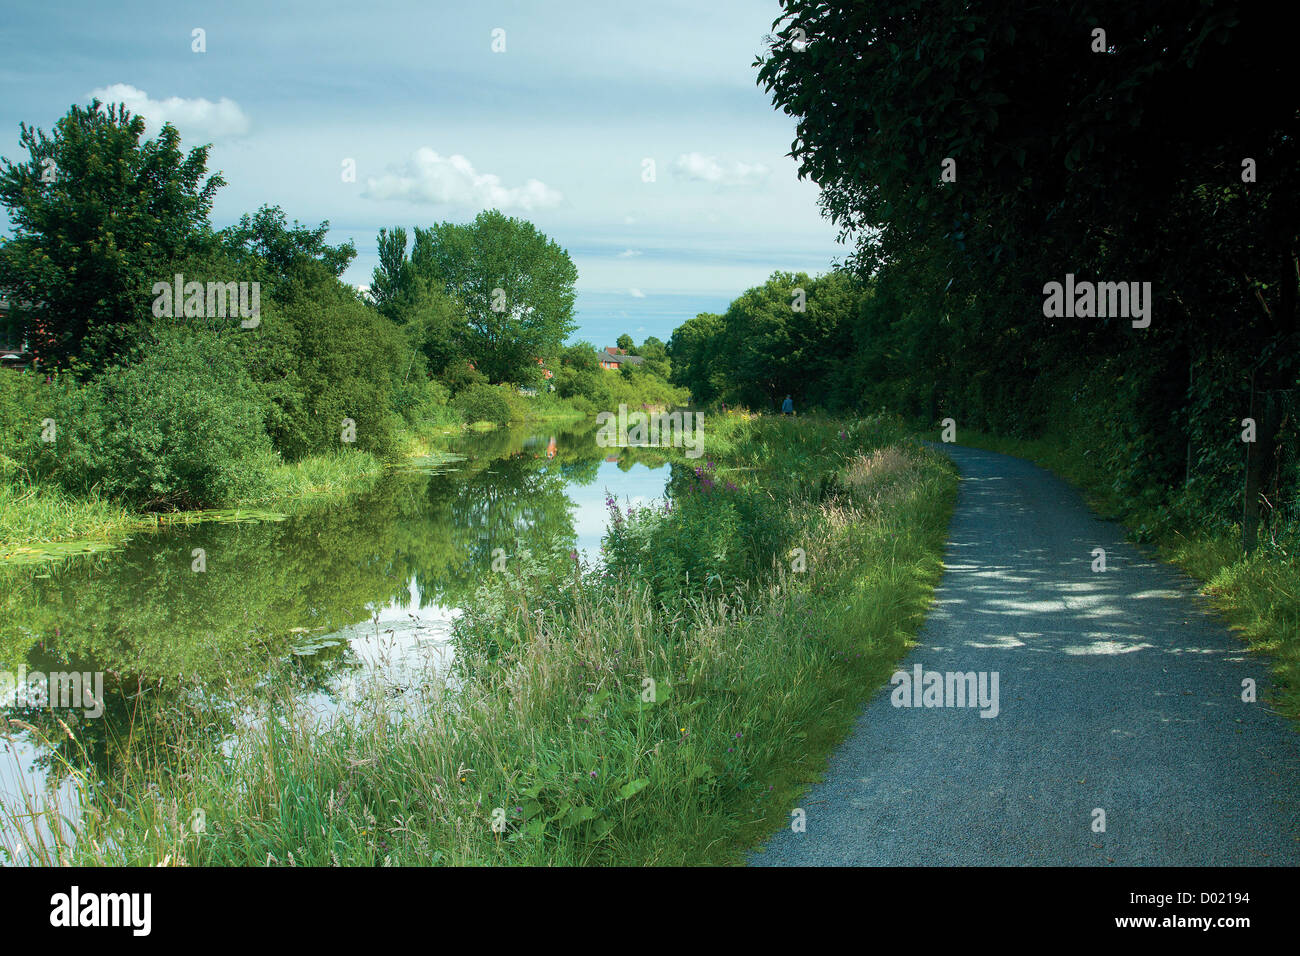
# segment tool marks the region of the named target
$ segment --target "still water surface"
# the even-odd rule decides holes
[[[0,688],[0,717],[21,719],[58,744],[51,750],[27,730],[0,744],[0,800],[13,809],[27,792],[71,793],[61,760],[84,766],[108,774],[127,737],[150,733],[158,709],[185,711],[189,733],[202,733],[220,748],[262,698],[287,692],[321,715],[349,706],[359,681],[379,676],[395,687],[416,686],[430,668],[444,669],[453,651],[448,640],[453,620],[490,578],[494,558],[566,549],[596,562],[608,518],[607,495],[627,506],[664,497],[673,466],[652,450],[599,448],[592,431],[502,430],[459,438],[452,449],[465,458],[436,471],[403,470],[386,473],[370,491],[341,503],[313,506],[278,521],[177,526],[139,534],[118,551],[72,559],[60,564],[0,570],[0,673],[74,671],[104,673],[103,715],[92,720],[81,710],[53,710],[17,701],[11,687]],[[196,548],[204,549],[206,571],[192,570]],[[78,740],[74,745],[57,721],[67,722]]]

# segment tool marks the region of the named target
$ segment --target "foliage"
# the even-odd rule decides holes
[[[310,454],[347,450],[347,444],[382,458],[393,454],[400,418],[393,406],[411,365],[412,352],[398,328],[332,278],[302,291],[286,303],[265,306],[258,327],[240,331],[235,339],[270,405],[266,427],[279,453],[292,461]],[[346,420],[355,424],[355,442],[345,441]],[[409,408],[411,400],[409,390],[401,401]]]
[[[1300,368],[1300,192],[1293,178],[1261,172],[1294,168],[1300,158],[1300,129],[1286,39],[1264,9],[1209,3],[1014,3],[993,9],[952,0],[918,6],[911,0],[786,0],[767,51],[759,60],[759,82],[798,124],[792,155],[822,190],[824,209],[858,245],[851,265],[870,288],[868,300],[845,314],[845,370],[827,380],[828,407],[888,405],[933,421],[952,416],[960,425],[1029,438],[1052,426],[1078,368],[1106,372],[1089,378],[1086,431],[1128,494],[1194,508],[1198,522],[1221,523],[1240,511],[1239,489],[1274,522],[1296,510],[1296,456],[1276,453],[1294,446],[1294,412]],[[1085,281],[1139,281],[1151,284],[1150,327],[1133,328],[1128,315],[1063,320],[1043,316],[1043,285],[1069,273]],[[1252,472],[1234,445],[1243,417],[1256,418],[1261,428]],[[861,105],[854,123],[842,122],[842,103]]]
[[[567,253],[528,222],[492,210],[480,213],[471,224],[444,222],[428,228],[416,227],[410,258],[405,257],[406,235],[402,228],[380,233],[380,263],[375,271],[373,287],[379,308],[394,318],[426,310],[423,321],[433,372],[438,373],[447,363],[462,357],[473,363],[491,382],[530,383],[536,376],[536,361],[558,353],[565,337],[574,329],[573,311],[576,270]]]
[[[458,393],[452,401],[455,406],[463,411],[467,422],[488,422],[500,425],[506,424],[518,415],[504,388],[480,383],[476,383]]]
[[[710,313],[700,313],[674,330],[667,347],[667,352],[672,362],[672,383],[688,388],[694,401],[702,404],[712,402],[726,386],[723,370],[725,336],[722,316]]]
[[[85,366],[93,370],[105,367],[128,346],[149,317],[153,283],[170,279],[170,263],[189,254],[204,241],[213,195],[224,182],[219,174],[205,178],[208,146],[198,147],[183,155],[177,130],[167,123],[155,139],[142,141],[145,120],[118,106],[93,101],[89,107],[73,106],[50,133],[21,125],[20,143],[30,156],[23,164],[0,159],[0,200],[8,209],[16,231],[13,239],[0,246],[0,284],[15,300],[43,303],[28,336],[42,363],[54,367]]]
[[[341,276],[357,253],[352,242],[330,247],[325,241],[330,222],[326,221],[313,228],[295,222],[288,226],[286,214],[279,206],[262,205],[254,215],[244,214],[236,224],[218,233],[214,238],[220,249],[236,263],[252,269],[255,278],[265,286],[264,294],[272,298],[287,299],[304,288]]]
[[[28,438],[21,454],[32,478],[52,480],[69,493],[84,494],[96,488],[111,498],[144,508],[196,507],[224,503],[255,487],[257,472],[270,461],[270,444],[265,433],[259,392],[226,339],[206,331],[175,329],[156,331],[141,361],[109,368],[87,385],[65,392],[60,407],[51,414],[57,427],[54,442]]]

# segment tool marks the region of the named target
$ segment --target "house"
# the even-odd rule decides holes
[[[29,364],[33,357],[27,348],[27,344],[18,324],[12,320],[13,304],[7,295],[0,293],[0,367],[8,367],[21,368]],[[31,306],[27,303],[23,303],[27,307]]]
[[[617,370],[623,365],[637,366],[643,364],[644,360],[641,356],[633,355],[618,347],[608,347],[599,354],[599,363],[602,368]]]

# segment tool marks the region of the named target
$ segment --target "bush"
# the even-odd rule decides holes
[[[309,455],[357,449],[385,459],[395,454],[401,418],[394,410],[395,394],[407,374],[412,353],[399,330],[372,307],[360,302],[345,288],[338,284],[313,286],[284,304],[264,304],[259,327],[239,333],[235,341],[269,402],[267,430],[283,457],[293,461]],[[355,424],[355,443],[348,444],[341,441],[345,418]]]
[[[476,384],[488,384],[488,377],[473,368],[468,361],[462,359],[448,364],[441,374],[442,381],[450,391],[458,393]]]
[[[458,393],[452,401],[452,405],[464,411],[467,422],[489,422],[494,424],[503,425],[518,417],[506,390],[481,383],[476,383]]]
[[[43,376],[31,371],[24,372],[0,368],[0,463],[17,459],[20,455],[20,449],[34,437],[39,437],[42,420],[49,417],[56,405],[59,386],[46,384]]]
[[[410,425],[417,425],[440,421],[446,417],[443,413],[449,401],[449,391],[440,381],[427,379],[422,373],[418,377],[413,376],[407,381],[399,383],[393,390],[393,407]]]
[[[273,459],[260,392],[225,337],[211,332],[173,328],[155,332],[141,358],[133,364],[109,368],[85,386],[60,392],[59,406],[52,414],[58,429],[55,442],[27,441],[24,446],[29,471],[52,479],[71,494],[85,494],[96,487],[110,497],[143,507],[196,507],[220,504],[254,490]]]

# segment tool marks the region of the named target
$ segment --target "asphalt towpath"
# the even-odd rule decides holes
[[[748,858],[753,865],[1300,865],[1300,733],[1268,706],[1268,666],[1205,609],[1190,578],[1129,546],[1119,525],[1098,519],[1069,485],[1027,461],[982,450],[943,445],[963,475],[939,585],[929,617],[898,671],[984,675],[987,702],[997,674],[997,706],[942,706],[925,706],[922,691],[892,684],[877,689],[823,775],[801,801],[805,830],[785,827]],[[941,690],[954,705],[966,681],[945,679]],[[1258,684],[1257,703],[1242,701],[1244,679]],[[1093,571],[1096,548],[1105,549],[1106,571]]]

